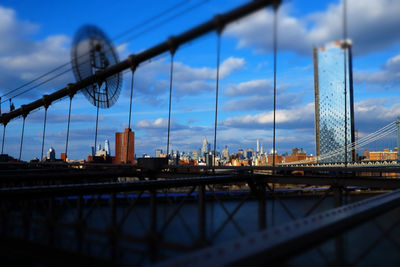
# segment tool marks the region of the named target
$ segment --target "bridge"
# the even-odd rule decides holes
[[[318,162],[302,161],[280,164],[275,163],[275,148],[273,152],[274,163],[269,166],[218,166],[213,157],[210,165],[177,165],[165,158],[142,158],[136,163],[129,162],[117,164],[81,162],[77,163],[37,161],[22,162],[25,119],[37,109],[44,108],[42,158],[46,135],[46,121],[48,109],[55,101],[68,101],[69,111],[65,155],[67,155],[71,106],[74,96],[94,84],[102,85],[108,78],[128,70],[133,75],[142,64],[164,53],[171,53],[171,72],[170,91],[172,87],[173,55],[179,47],[213,31],[220,34],[226,25],[267,6],[277,10],[280,4],[278,0],[259,0],[247,3],[141,52],[130,56],[120,62],[96,71],[91,75],[52,93],[1,115],[0,122],[3,126],[2,145],[2,158],[7,158],[0,163],[1,254],[6,263],[71,265],[76,264],[185,266],[223,265],[309,264],[311,258],[313,263],[329,265],[363,265],[366,261],[379,262],[383,256],[391,262],[398,262],[398,207],[400,203],[400,167],[397,160],[323,163],[323,159],[336,156],[366,145],[399,130],[399,122],[393,122],[381,129],[348,145],[318,156]],[[22,134],[10,133],[20,138],[19,160],[9,162],[4,149],[10,134],[5,130],[10,121],[23,117]],[[215,119],[214,152],[216,156],[219,56],[218,52]],[[397,253],[383,253],[389,245]],[[170,119],[168,120],[168,153],[169,154]],[[131,121],[131,106],[129,112],[129,129]],[[169,117],[171,117],[171,102],[169,102]],[[96,122],[95,145],[97,141],[97,126]]]

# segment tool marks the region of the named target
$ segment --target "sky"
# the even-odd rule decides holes
[[[126,59],[130,54],[140,52],[211,18],[247,2],[241,0],[219,1],[215,0],[161,1],[21,1],[3,0],[0,5],[0,94],[2,95],[52,69],[70,61],[71,46],[75,34],[82,25],[92,24],[102,29],[115,45],[120,59]],[[272,36],[273,9],[265,8],[224,28],[221,37],[221,55],[218,112],[217,150],[221,151],[227,145],[231,153],[239,149],[256,148],[256,140],[260,139],[266,152],[272,148],[273,71]],[[278,11],[277,98],[277,153],[290,152],[293,147],[303,148],[310,154],[315,154],[314,87],[312,49],[342,38],[342,0],[310,1],[291,0],[283,2]],[[353,56],[355,125],[359,138],[375,131],[395,120],[400,114],[400,36],[398,32],[400,25],[400,0],[348,0],[348,37],[353,42]],[[217,49],[218,34],[212,33],[179,47],[174,57],[174,65],[170,145],[172,149],[187,152],[201,147],[204,137],[213,145],[214,131]],[[132,128],[135,132],[135,152],[139,158],[145,153],[154,157],[155,148],[166,151],[169,89],[170,54],[166,53],[139,66],[134,75],[134,86]],[[96,108],[80,93],[73,98],[68,155],[71,159],[87,158],[94,143],[96,116]],[[128,126],[131,72],[126,70],[123,74],[123,83],[119,100],[110,109],[100,109],[98,144],[110,140],[113,155],[115,132],[121,131]],[[57,157],[65,150],[69,98],[54,103],[49,107],[46,128],[45,151],[54,146]],[[26,120],[22,159],[27,160],[41,156],[44,110],[40,109],[29,114]],[[70,71],[59,77],[11,100],[16,107],[34,101],[76,80]],[[4,152],[18,158],[23,118],[17,118],[7,125]],[[393,148],[398,145],[393,137],[370,145],[371,149]],[[35,83],[1,99],[4,99],[30,88]],[[9,103],[2,103],[2,112],[8,112]],[[172,7],[174,11],[161,15]],[[62,71],[70,69],[68,64]]]

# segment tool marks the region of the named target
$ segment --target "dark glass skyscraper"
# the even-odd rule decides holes
[[[355,141],[354,128],[354,109],[353,92],[351,44],[348,42],[335,42],[326,46],[318,48],[314,48],[314,71],[315,93],[315,111],[316,133],[316,150],[317,156],[321,156],[320,162],[328,163],[333,162],[345,162],[346,158],[346,154],[343,148],[347,142],[348,145]],[[349,147],[347,151],[347,162],[352,162],[355,158],[355,152]],[[329,153],[333,156],[330,157],[323,157]],[[344,72],[346,64],[346,74]]]

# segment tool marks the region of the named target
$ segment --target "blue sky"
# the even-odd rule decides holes
[[[88,23],[97,25],[111,38],[134,27],[130,33],[114,41],[121,59],[150,47],[168,38],[245,2],[240,0],[230,1],[202,0],[180,1],[71,1],[61,3],[57,1],[3,1],[0,5],[0,88],[2,94],[69,60],[72,38],[80,26]],[[265,9],[230,25],[223,32],[221,42],[221,72],[217,146],[220,150],[227,144],[232,153],[240,148],[255,148],[258,137],[266,150],[272,148],[272,86],[272,9]],[[342,35],[341,1],[307,1],[293,0],[284,2],[278,13],[278,75],[277,149],[279,153],[290,151],[294,147],[302,147],[309,153],[315,153],[314,120],[314,100],[312,48],[340,39]],[[399,93],[400,69],[400,37],[398,30],[400,23],[400,2],[395,0],[365,1],[348,0],[348,21],[349,37],[353,42],[355,121],[359,136],[363,136],[393,121],[400,115]],[[173,150],[186,151],[200,148],[204,136],[212,143],[214,119],[216,51],[217,35],[212,33],[179,48],[175,56],[175,64],[172,109],[171,146]],[[135,75],[133,118],[137,156],[147,153],[153,155],[156,148],[166,149],[170,54],[165,54],[140,66]],[[79,93],[73,98],[69,157],[75,159],[86,158],[94,141],[94,133],[96,109]],[[126,71],[120,98],[114,106],[106,110],[100,110],[99,131],[99,142],[109,139],[114,152],[114,133],[127,126],[128,120],[130,73]],[[53,104],[48,111],[45,151],[52,145],[58,154],[64,152],[68,103],[66,99]],[[25,160],[40,156],[44,109],[29,114],[26,123],[23,156]],[[55,80],[13,100],[17,107],[63,87],[74,79],[71,72]],[[18,157],[22,119],[16,119],[7,126],[5,153]],[[150,30],[134,26],[178,3],[185,3],[169,15],[174,19],[161,22],[162,16],[155,20],[156,27]],[[392,137],[370,148],[393,147],[397,144]],[[181,15],[176,15],[192,5],[197,7]],[[6,113],[9,106],[3,104],[2,108]]]

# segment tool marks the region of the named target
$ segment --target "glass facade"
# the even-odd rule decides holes
[[[354,120],[352,70],[351,45],[348,43],[336,42],[324,47],[314,48],[314,67],[315,89],[315,108],[316,130],[316,154],[322,158],[318,162],[331,163],[346,162],[346,157],[344,148],[346,141],[348,145],[354,142]],[[347,154],[347,162],[352,162],[354,158],[354,152],[348,147]],[[345,100],[345,75],[347,84],[346,101]],[[344,72],[346,59],[346,75]]]

